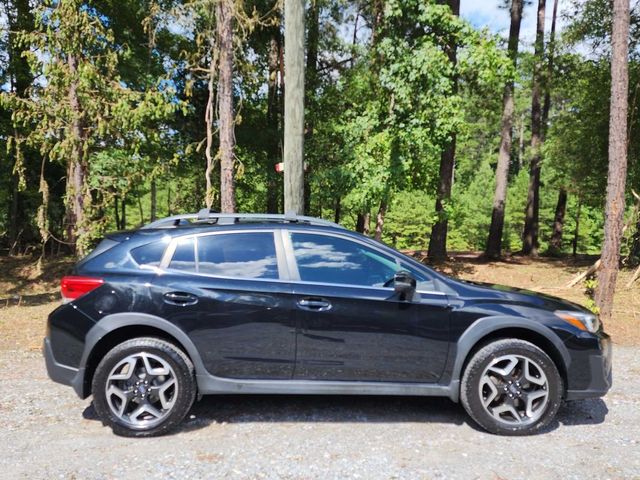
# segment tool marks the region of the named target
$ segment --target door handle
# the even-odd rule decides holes
[[[297,304],[300,309],[311,311],[325,311],[329,310],[332,306],[330,302],[322,298],[309,297],[298,300]]]
[[[164,294],[164,302],[172,305],[183,306],[187,306],[196,304],[199,298],[194,295],[184,292],[170,292]]]

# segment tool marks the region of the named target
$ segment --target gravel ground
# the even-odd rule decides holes
[[[495,479],[546,478],[640,479],[640,350],[626,346],[614,349],[614,389],[603,399],[573,402],[562,407],[557,422],[545,433],[534,437],[512,438],[491,436],[470,425],[462,408],[445,399],[384,397],[240,396],[208,397],[197,403],[180,431],[167,437],[136,440],[116,437],[96,419],[90,400],[80,401],[70,388],[49,382],[39,352],[0,351],[0,377],[1,478],[56,479],[148,478],[313,479],[371,479],[488,478]]]

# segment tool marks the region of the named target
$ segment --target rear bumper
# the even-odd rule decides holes
[[[54,357],[49,338],[45,338],[44,343],[43,352],[48,375],[54,381],[65,385],[72,386],[77,395],[81,398],[85,398],[83,392],[84,368],[74,368],[57,362]]]
[[[591,380],[587,388],[576,390],[567,390],[565,400],[576,400],[601,397],[607,394],[612,385],[612,346],[611,341],[608,335],[604,334],[600,340],[601,351],[597,354],[589,355],[588,359],[590,376]]]

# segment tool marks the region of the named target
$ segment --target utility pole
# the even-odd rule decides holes
[[[303,167],[304,157],[304,41],[305,36],[304,21],[305,12],[304,5],[304,0],[284,0],[284,29],[285,45],[284,58],[285,80],[284,111],[284,200],[285,212],[293,211],[297,214],[302,214],[304,210],[304,171]]]

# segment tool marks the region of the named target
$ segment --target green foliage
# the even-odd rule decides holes
[[[37,243],[37,236],[62,238],[73,190],[66,176],[73,161],[86,167],[87,177],[80,193],[86,201],[83,223],[77,226],[81,248],[116,226],[115,205],[127,229],[151,220],[152,184],[156,186],[156,217],[203,208],[206,131],[204,116],[208,100],[215,97],[215,0],[46,0],[21,17],[16,35],[0,34],[0,143],[0,190],[0,230],[6,247],[18,236],[23,246]],[[305,150],[311,214],[333,219],[338,213],[342,224],[354,229],[358,214],[369,213],[374,220],[380,204],[388,204],[382,240],[403,249],[426,249],[435,219],[435,200],[441,153],[455,133],[457,141],[452,193],[442,213],[448,220],[448,249],[483,251],[490,221],[500,135],[503,83],[515,78],[516,108],[503,244],[508,252],[520,250],[528,180],[532,54],[521,47],[516,72],[507,58],[503,40],[453,15],[446,3],[432,0],[391,0],[353,4],[339,0],[319,0],[318,61],[307,90]],[[602,240],[603,208],[606,185],[610,74],[608,54],[610,10],[607,0],[577,0],[570,5],[568,25],[557,45],[551,97],[552,107],[544,143],[540,211],[541,252],[547,250],[559,188],[568,192],[562,253],[571,252],[574,237],[579,253],[598,254]],[[237,204],[240,211],[266,211],[269,198],[282,195],[282,179],[272,171],[282,150],[282,66],[276,58],[276,72],[269,71],[274,41],[278,57],[282,54],[281,4],[273,0],[235,1],[236,36],[234,72]],[[640,191],[638,92],[631,87],[629,186]],[[640,21],[632,14],[630,77],[632,86],[640,83],[637,49]],[[14,88],[19,77],[30,86],[24,95]],[[274,98],[269,98],[268,75],[275,75]],[[12,13],[26,0],[5,0]],[[629,229],[625,251],[630,250],[635,229]],[[70,87],[74,86],[79,105],[70,102]],[[71,128],[78,119],[82,125],[80,136]],[[456,62],[452,61],[450,45],[456,46]],[[77,59],[77,68],[70,69],[69,58]],[[18,62],[24,50],[28,64]],[[210,151],[218,150],[215,137]],[[18,219],[11,208],[15,199]]]
[[[585,307],[591,311],[596,315],[600,313],[597,305],[595,301],[595,293],[597,286],[597,279],[593,276],[589,277],[583,283],[584,289],[584,293],[586,297]]]
[[[88,245],[103,233],[103,203],[111,200],[112,196],[125,193],[135,178],[145,174],[140,162],[133,161],[145,147],[159,140],[160,134],[153,130],[155,123],[173,114],[176,109],[176,102],[171,101],[169,90],[157,88],[135,91],[123,83],[117,69],[119,59],[130,54],[125,46],[117,44],[112,31],[107,26],[104,18],[92,7],[79,0],[60,0],[42,3],[35,11],[35,29],[30,32],[20,32],[19,41],[29,48],[25,52],[34,75],[43,77],[45,82],[33,84],[31,96],[24,98],[15,94],[2,94],[2,104],[13,110],[12,120],[14,124],[28,130],[27,143],[37,148],[44,159],[66,165],[69,173],[74,168],[86,169],[88,181],[80,185],[67,184],[67,210],[74,210],[74,198],[83,197],[86,210],[82,216],[75,212],[76,222],[73,227],[77,236],[79,252],[86,251]],[[46,182],[43,177],[39,187],[43,194],[44,210],[38,215],[40,229],[45,241],[48,239]],[[127,181],[103,182],[114,175]],[[106,146],[118,144],[125,146],[115,149]]]

